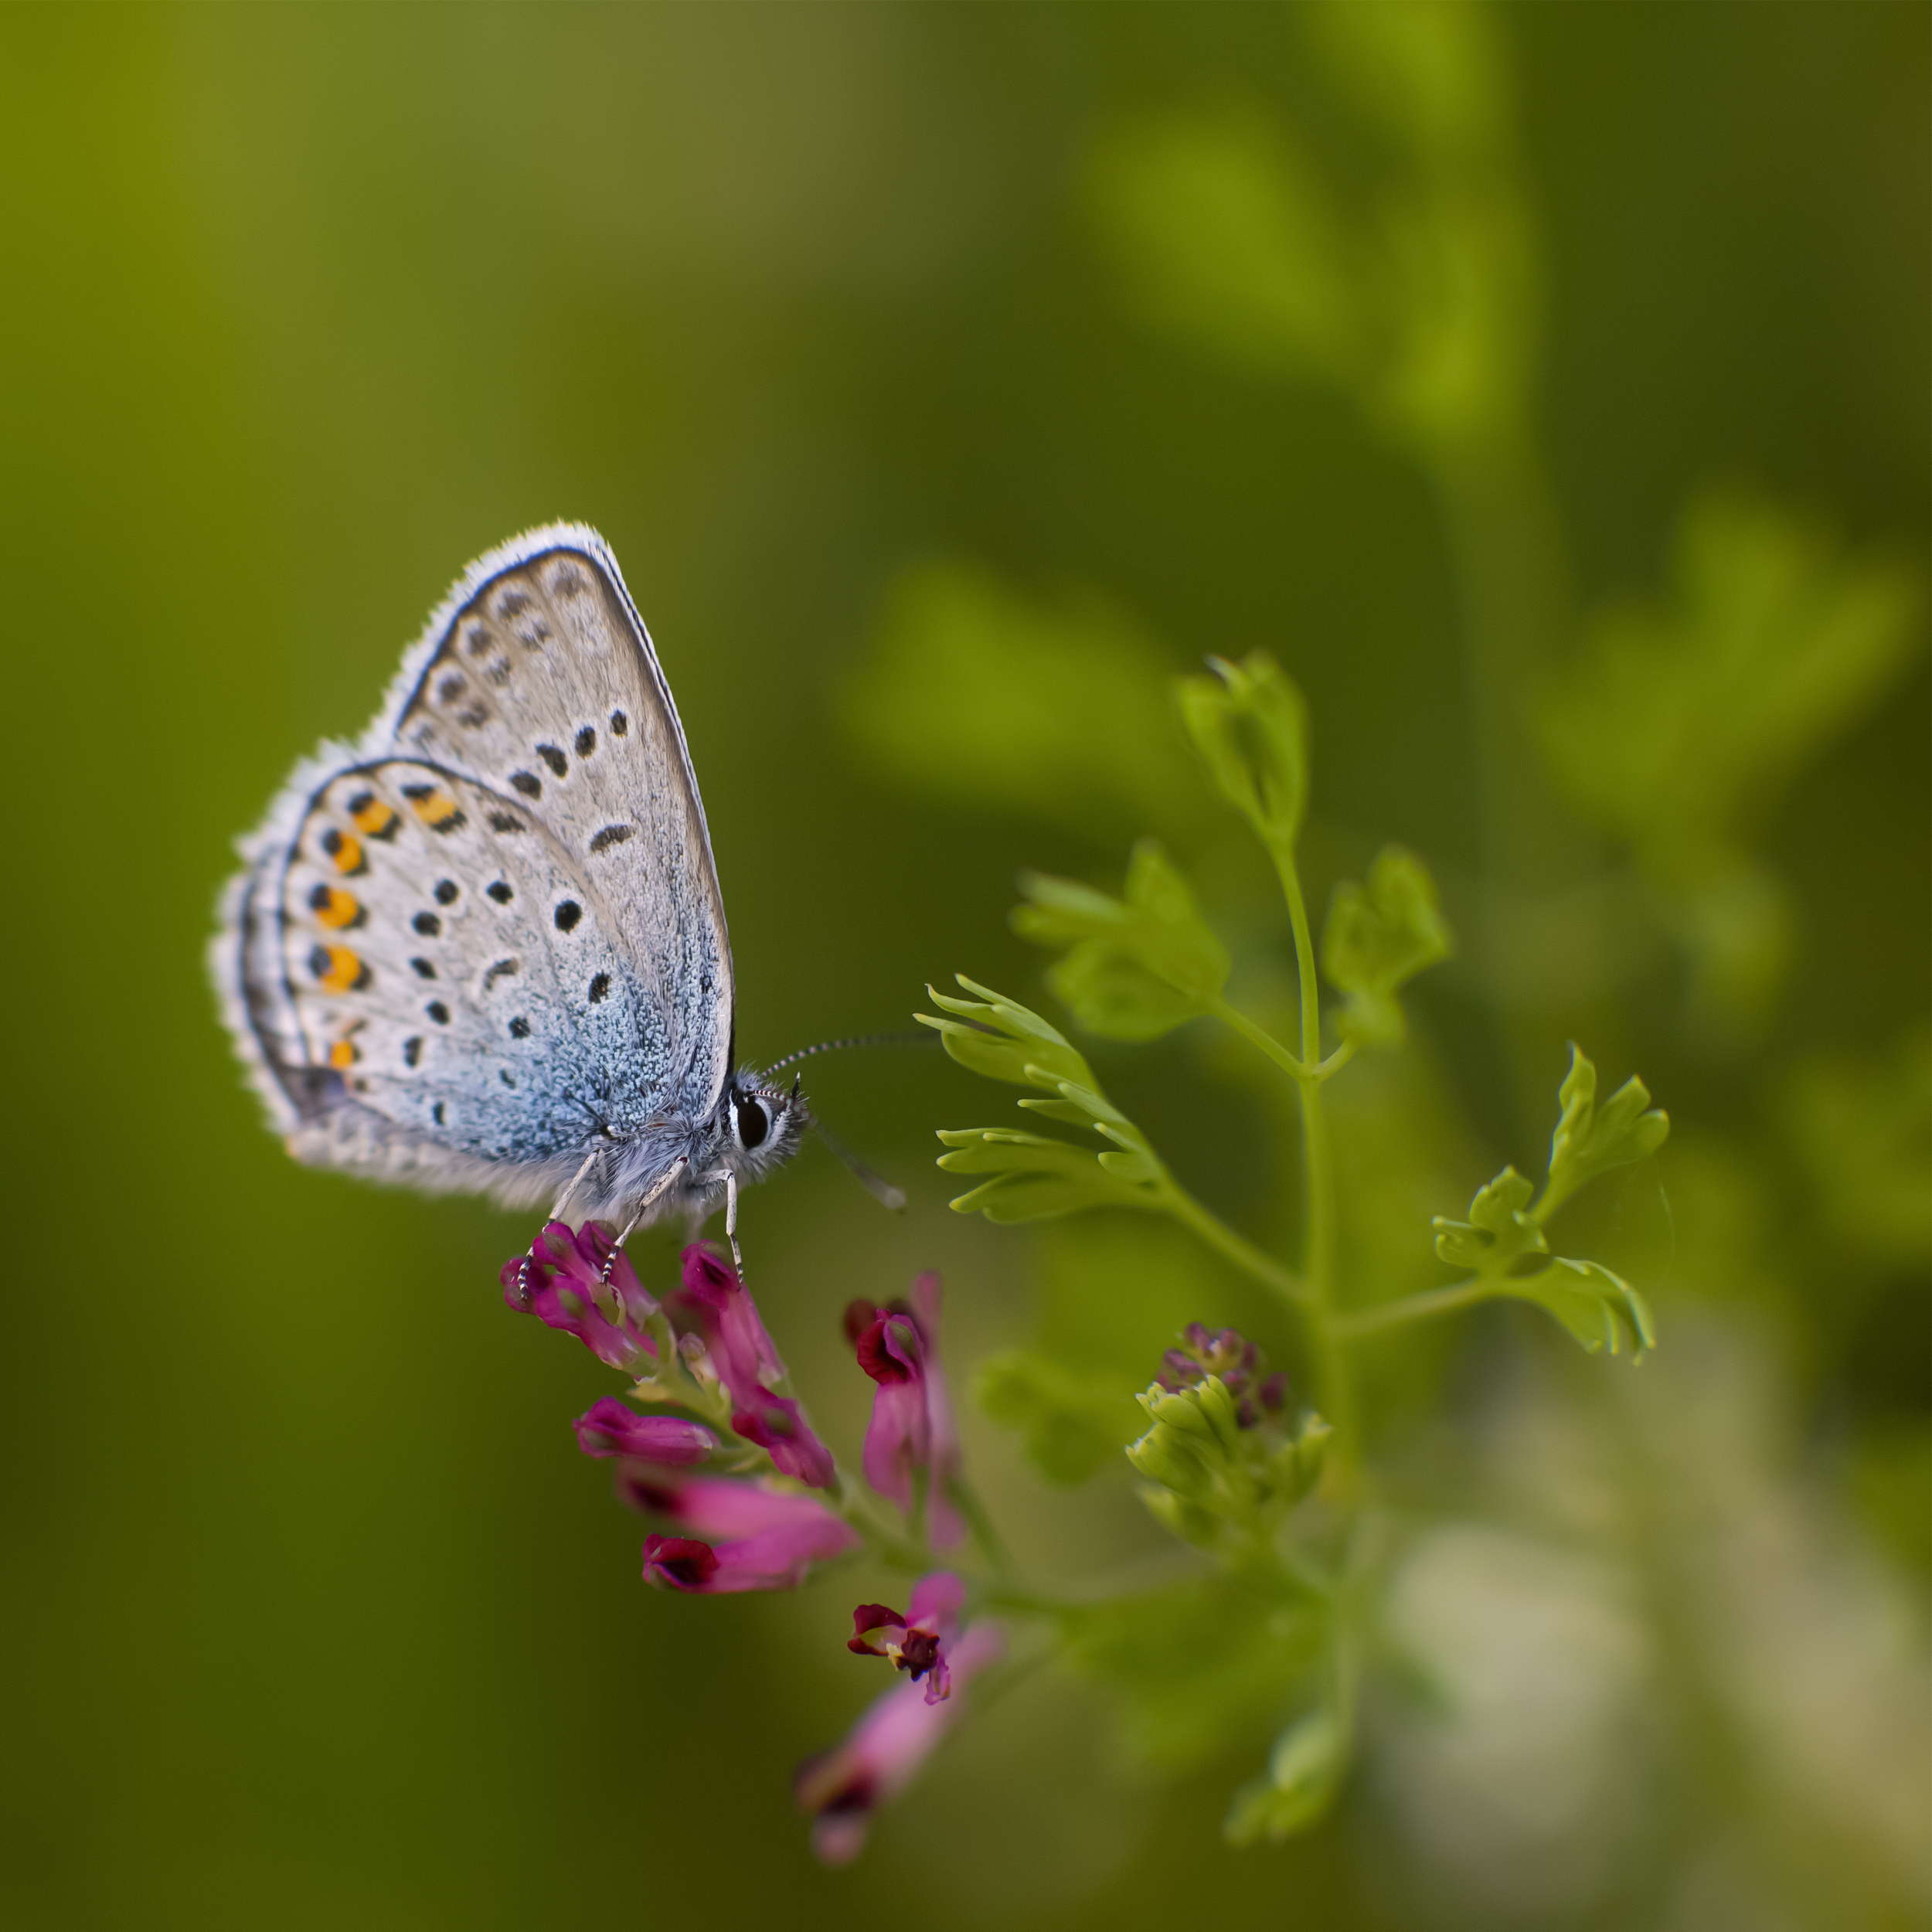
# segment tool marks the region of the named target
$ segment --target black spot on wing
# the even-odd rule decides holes
[[[594,727],[587,726],[580,730],[575,737],[573,748],[579,759],[587,759],[594,751],[596,744],[596,733]]]
[[[439,882],[435,887],[434,894],[437,903],[446,906],[454,902],[458,896],[459,888],[454,881],[447,879]]]
[[[590,851],[594,854],[599,854],[611,847],[628,841],[634,835],[636,827],[628,824],[615,824],[605,826],[595,834],[590,841]]]
[[[577,902],[566,899],[558,904],[554,910],[553,917],[555,925],[560,931],[567,933],[573,930],[582,917],[582,908]]]
[[[556,777],[561,777],[567,774],[568,762],[566,754],[557,747],[548,744],[539,744],[535,748],[538,755],[546,764]]]
[[[486,971],[482,980],[482,990],[487,994],[499,979],[515,976],[520,971],[520,962],[514,957],[500,960],[494,964]]]
[[[435,937],[440,935],[441,929],[440,919],[434,913],[425,910],[416,913],[410,922],[413,929],[420,937]]]
[[[513,890],[505,881],[499,879],[492,883],[485,889],[488,896],[499,905],[509,903],[513,896]]]
[[[542,781],[534,774],[523,770],[511,773],[509,783],[520,793],[534,800],[541,797]]]
[[[600,1003],[607,997],[611,986],[611,978],[607,973],[600,972],[593,978],[588,989],[588,997],[590,1003]]]
[[[511,1038],[520,1039],[528,1038],[532,1032],[530,1023],[526,1018],[518,1016],[512,1019],[508,1025]]]

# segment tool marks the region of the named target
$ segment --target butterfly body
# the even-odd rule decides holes
[[[519,1207],[551,1201],[578,1218],[700,1219],[728,1189],[757,1179],[791,1151],[806,1120],[801,1104],[735,1066],[733,960],[706,825],[681,725],[650,640],[607,546],[586,526],[553,524],[516,539],[473,564],[434,614],[368,733],[300,765],[259,831],[241,845],[247,866],[229,887],[213,961],[229,1026],[273,1121],[298,1158],[437,1192],[480,1192]]]

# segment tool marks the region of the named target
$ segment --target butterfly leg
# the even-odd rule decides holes
[[[654,1203],[669,1189],[689,1164],[687,1157],[679,1156],[648,1191],[617,1239],[600,1270],[600,1285],[607,1285],[611,1271],[626,1240]]]
[[[736,1233],[738,1202],[738,1184],[736,1172],[727,1168],[724,1173],[726,1196],[726,1225],[727,1236],[733,1257],[733,1264],[742,1284],[743,1278],[742,1257]]]
[[[559,1195],[546,1219],[546,1223],[562,1220],[565,1207],[573,1192],[590,1170],[602,1149],[593,1148],[573,1178]],[[529,1277],[530,1265],[535,1259],[535,1240],[520,1264],[518,1282],[519,1301],[527,1304],[529,1298]]]

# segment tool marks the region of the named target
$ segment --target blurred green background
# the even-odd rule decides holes
[[[1732,1869],[1775,1816],[1720,1765],[1690,1795],[1667,1784],[1672,1829],[1525,1826],[1510,1788],[1585,1807],[1614,1741],[1429,1745],[1394,1736],[1342,1815],[1280,1851],[1236,1854],[1218,1837],[1227,1767],[1158,1785],[1124,1761],[1085,1692],[1050,1683],[984,1713],[855,1866],[811,1864],[790,1767],[835,1737],[877,1685],[838,1644],[849,1579],[797,1599],[698,1600],[652,1596],[636,1573],[638,1528],[575,1451],[566,1423],[609,1379],[588,1357],[502,1308],[493,1276],[527,1223],[472,1203],[427,1202],[299,1171],[244,1093],[213,1015],[200,958],[230,842],[300,752],[359,728],[423,614],[473,555],[532,522],[594,521],[611,541],[679,701],[710,816],[732,923],[748,1056],[903,1021],[925,982],[960,968],[1026,995],[1040,962],[1006,931],[1012,879],[1024,864],[1116,879],[1129,825],[1039,822],[896,776],[852,719],[902,573],[934,557],[997,571],[1029,596],[1094,587],[1145,632],[1152,658],[1272,648],[1315,712],[1315,849],[1329,875],[1400,837],[1453,881],[1477,863],[1478,795],[1444,526],[1417,471],[1319,384],[1256,383],[1137,321],[1080,186],[1090,155],[1124,118],[1232,104],[1307,126],[1325,111],[1294,19],[1263,5],[48,7],[0,12],[0,619],[22,813],[12,999],[15,1289],[6,1320],[0,1913],[11,1926],[400,1927],[733,1919],[896,1924],[1161,1925],[1206,1910],[1340,1926],[1440,1922],[1692,1925],[1811,1923]],[[1869,1842],[1828,1820],[1821,1855],[1870,1879],[1842,1923],[1919,1922],[1922,1883],[1893,1869],[1903,1842],[1923,1863],[1922,1743],[1896,1764],[1845,1716],[1920,1695],[1932,1488],[1920,1051],[1932,969],[1923,638],[1764,806],[1754,847],[1795,907],[1793,963],[1757,1026],[1723,1041],[1687,1017],[1680,973],[1640,961],[1602,1046],[1617,1079],[1638,1066],[1679,1128],[1648,1192],[1621,1200],[1667,1344],[1637,1431],[1662,1491],[1702,1430],[1713,1520],[1757,1526],[1736,1552],[1744,1594],[1776,1600],[1767,1658],[1827,1658],[1784,1729],[1755,1746],[1863,1800],[1861,1777],[1906,1806]],[[1919,4],[1515,6],[1497,16],[1517,100],[1522,181],[1541,236],[1543,455],[1565,517],[1578,610],[1655,597],[1680,508],[1713,481],[1764,492],[1920,561],[1928,512],[1928,9]],[[748,1200],[745,1236],[769,1321],[842,1452],[857,1444],[869,1390],[842,1357],[837,1313],[944,1269],[961,1366],[1024,1332],[1039,1248],[945,1210],[930,1130],[991,1117],[985,1090],[936,1055],[884,1053],[815,1066],[811,1087],[838,1132],[907,1187],[903,1219],[881,1215],[821,1150]],[[1182,1053],[1141,1074],[1150,1121],[1205,1198],[1260,1232],[1275,1211],[1255,1104]],[[1050,1573],[1143,1548],[1124,1468],[1070,1501],[1025,1471],[1012,1438],[975,1422],[982,1482],[1022,1553]],[[1461,1186],[1530,1157],[1547,1124],[1492,1068],[1492,1036],[1468,978],[1421,1003],[1430,1089],[1461,1106],[1483,1146],[1451,1162]],[[1535,1463],[1570,1505],[1596,1467],[1492,1395],[1514,1345],[1509,1322],[1478,1325],[1435,1372],[1470,1420],[1417,1452],[1455,1485],[1460,1457]],[[1437,1548],[1437,1620],[1478,1626],[1519,1554]],[[1562,1632],[1498,1654],[1553,1709],[1622,1681],[1565,1663]],[[1554,1859],[1571,1876],[1512,1903],[1471,1876],[1471,1848],[1532,1876]],[[1568,1604],[1587,1625],[1596,1584],[1536,1573],[1524,1600]],[[1404,1204],[1425,1268],[1427,1218],[1462,1196]],[[1901,1171],[1877,1208],[1853,1197],[1887,1158]],[[1660,1709],[1703,1694],[1657,1665]],[[1536,1059],[1533,1090],[1553,1094],[1560,1060]]]

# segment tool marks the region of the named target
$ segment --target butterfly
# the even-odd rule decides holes
[[[588,526],[560,522],[526,532],[473,563],[433,614],[368,731],[298,764],[258,831],[239,843],[247,864],[226,891],[212,961],[227,1024],[273,1124],[296,1158],[435,1192],[478,1192],[515,1207],[552,1200],[552,1215],[638,1225],[681,1215],[695,1228],[723,1199],[734,1238],[738,1192],[791,1155],[810,1120],[795,1079],[788,1091],[736,1066],[733,954],[703,808],[679,716],[652,645],[608,546]]]

